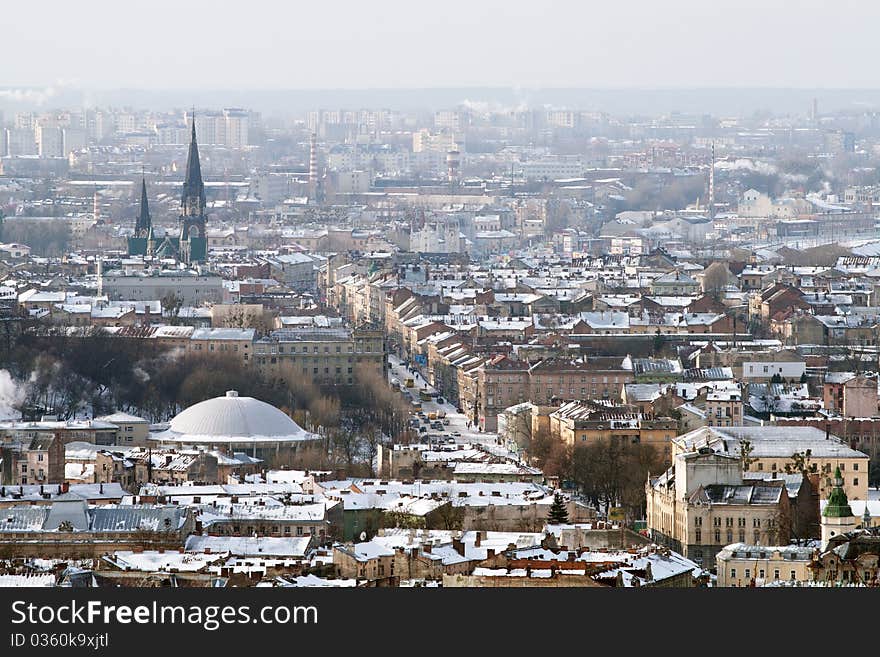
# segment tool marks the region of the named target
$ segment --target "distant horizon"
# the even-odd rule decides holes
[[[343,91],[382,91],[386,90],[401,91],[472,89],[480,90],[495,89],[514,90],[518,89],[531,90],[646,91],[664,91],[685,90],[689,91],[738,90],[789,90],[831,92],[880,91],[880,83],[876,86],[861,86],[767,85],[762,84],[724,85],[584,85],[519,85],[499,83],[491,84],[461,83],[457,84],[383,86],[323,86],[319,87],[299,86],[209,86],[201,87],[175,86],[137,87],[121,85],[101,85],[72,83],[67,80],[54,83],[37,83],[26,85],[8,85],[0,84],[0,91],[15,90],[37,90],[51,88],[65,88],[81,90],[150,92],[182,91],[187,90],[195,92],[231,92],[254,91],[262,92]]]
[[[702,114],[721,116],[747,116],[757,112],[778,115],[806,115],[814,100],[818,103],[820,113],[880,111],[880,88],[732,86],[702,87],[698,86],[608,87],[477,85],[403,87],[251,88],[160,88],[154,89],[123,87],[98,88],[67,84],[62,86],[0,87],[0,109],[7,113],[83,107],[121,106],[157,111],[195,107],[242,107],[275,115],[289,115],[317,109],[343,109],[384,108],[402,111],[434,111],[464,105],[486,108],[536,109],[547,106],[589,112],[606,112],[613,115]]]

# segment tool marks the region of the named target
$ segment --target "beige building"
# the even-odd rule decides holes
[[[785,581],[802,583],[812,580],[810,566],[816,549],[796,545],[774,546],[753,545],[742,543],[734,543],[723,548],[716,556],[717,580],[717,587],[737,587],[760,586],[768,583]]]
[[[647,507],[647,528],[652,541],[669,547],[706,568],[712,568],[715,563],[715,554],[734,541],[771,545],[788,540],[789,499],[783,480],[752,481],[744,482],[739,456],[715,452],[705,446],[698,451],[675,454],[672,467],[659,477],[649,481],[646,487]]]

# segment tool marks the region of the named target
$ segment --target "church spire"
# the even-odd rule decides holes
[[[828,499],[822,515],[826,517],[835,517],[839,518],[852,517],[853,513],[849,504],[848,497],[843,489],[844,481],[841,474],[839,465],[835,470],[834,485]]]
[[[192,119],[192,132],[191,139],[186,167],[186,171],[181,200],[182,216],[201,216],[204,212],[206,201],[204,185],[201,172],[199,154],[196,136],[195,116],[193,112]]]
[[[151,218],[149,210],[147,192],[146,188],[145,177],[142,177],[142,187],[139,213],[137,217],[135,229],[135,237],[145,237],[151,228]]]

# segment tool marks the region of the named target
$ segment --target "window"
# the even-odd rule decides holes
[[[695,541],[697,544],[701,543],[701,531],[702,530],[699,529],[695,530]]]
[[[760,569],[759,572],[759,578],[763,579],[764,577],[765,579],[765,573],[764,569]]]
[[[730,575],[731,579],[737,578],[736,577],[736,570],[735,568],[731,568],[730,571]]]
[[[795,570],[791,570],[790,573],[790,578],[792,581],[796,580],[796,572]]]
[[[775,569],[774,572],[774,579],[777,580],[779,579],[780,575],[780,571],[777,569]]]
[[[859,484],[859,480],[858,478],[854,478],[853,480],[853,484],[854,486],[858,486]]]

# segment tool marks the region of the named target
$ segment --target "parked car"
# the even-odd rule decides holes
[[[448,426],[449,426],[450,422],[448,418],[443,418],[441,421],[443,425]]]

